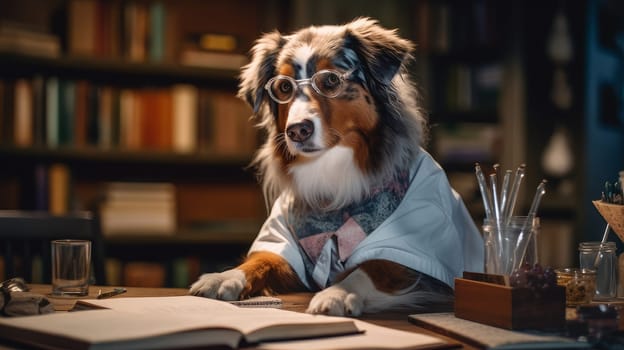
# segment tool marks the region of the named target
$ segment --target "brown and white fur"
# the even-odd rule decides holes
[[[411,60],[412,43],[399,37],[394,30],[383,29],[375,20],[360,17],[347,25],[312,27],[288,35],[272,32],[261,37],[252,49],[252,61],[242,70],[239,95],[251,105],[258,123],[267,133],[266,141],[257,154],[255,164],[259,169],[265,194],[270,202],[284,191],[291,191],[301,209],[332,210],[366,198],[372,189],[395,175],[396,169],[408,166],[424,143],[426,123],[417,102],[417,93],[406,72],[406,66]],[[414,290],[420,275],[396,263],[384,260],[370,260],[343,274],[342,280],[315,294],[307,310],[311,313],[357,316],[364,312],[371,312],[416,303]],[[284,258],[271,252],[256,252],[249,255],[241,265],[225,272],[205,274],[190,287],[191,294],[226,300],[232,300],[257,295],[297,291],[305,288]],[[269,79],[280,74],[299,79],[308,78],[321,69],[333,69],[343,72],[354,69],[345,90],[335,98],[323,97],[314,92],[310,86],[304,86],[292,101],[286,104],[278,104],[269,97],[264,87]],[[448,300],[449,293],[438,294],[421,286],[420,300],[432,296],[434,301]],[[303,131],[311,134],[298,138],[286,132],[303,123],[313,126]]]

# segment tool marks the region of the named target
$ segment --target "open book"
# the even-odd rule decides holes
[[[389,349],[399,350],[426,349],[438,349],[458,346],[439,338],[428,335],[392,329],[353,319],[306,314],[272,308],[242,308],[226,302],[191,296],[168,297],[121,298],[77,301],[77,309],[87,311],[62,312],[38,316],[7,318],[0,318],[0,340],[11,340],[39,348],[54,349],[158,349],[202,348],[213,346],[235,348],[251,344],[256,348],[266,350],[303,349],[318,350],[338,350]]]
[[[242,345],[274,340],[298,339],[353,334],[361,332],[352,319],[326,316],[317,316],[278,309],[241,308],[228,303],[195,296],[124,298],[77,301],[81,304],[103,309],[69,312],[62,312],[38,316],[11,318],[0,318],[0,338],[48,349],[164,349],[206,346],[224,346],[236,348]]]

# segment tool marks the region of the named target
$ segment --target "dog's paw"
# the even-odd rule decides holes
[[[349,292],[341,287],[340,285],[335,285],[319,292],[312,298],[306,312],[314,314],[321,314],[335,316],[349,316],[356,317],[361,315],[364,307],[364,302],[362,297],[355,293]]]
[[[246,279],[243,271],[237,269],[233,269],[220,273],[212,273],[202,274],[196,282],[191,285],[190,294],[194,295],[223,300],[238,300],[241,293],[246,283]]]

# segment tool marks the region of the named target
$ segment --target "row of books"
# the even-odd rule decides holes
[[[23,196],[29,196],[21,199],[25,204],[27,208],[40,211],[47,211],[55,215],[63,215],[70,211],[70,209],[78,209],[76,204],[72,187],[72,175],[68,166],[62,163],[42,164],[35,165],[32,177],[32,185]],[[80,209],[85,209],[82,205]]]
[[[108,285],[121,285],[137,287],[146,287],[157,288],[164,287],[187,288],[200,276],[200,274],[210,270],[203,270],[202,263],[198,256],[189,256],[187,257],[180,257],[165,261],[123,261],[117,258],[107,258],[106,263],[106,276]]]
[[[496,0],[450,1],[420,0],[415,5],[415,37],[419,50],[440,53],[460,52],[469,49],[485,48],[495,46],[502,37],[500,30],[503,19],[502,14],[509,10]]]
[[[103,149],[158,150],[182,152],[211,152],[223,155],[250,155],[257,145],[257,133],[249,119],[251,111],[245,103],[229,92],[199,89],[191,85],[180,84],[164,88],[143,88],[125,89],[94,84],[89,81],[36,77],[32,79],[0,80],[0,143],[26,147],[35,145],[48,147],[69,146],[80,147],[91,146]]]
[[[132,1],[127,2],[98,0],[72,0],[67,3],[67,32],[68,54],[77,56],[117,58],[122,57],[134,61],[162,61],[171,58],[175,38],[167,37],[168,29],[174,23],[168,23],[165,14],[165,5],[161,0],[148,3]]]
[[[134,62],[170,63],[218,69],[238,70],[249,61],[248,56],[243,54],[247,49],[240,46],[235,35],[209,32],[189,33],[179,33],[176,22],[178,15],[174,12],[175,7],[160,0],[149,2],[97,0],[72,0],[67,3],[67,33],[59,32],[53,33],[47,28],[24,22],[0,19],[0,52],[5,52],[56,58],[65,55],[101,59],[127,60]],[[62,47],[61,42],[67,43],[66,47]]]
[[[68,54],[75,56],[121,58],[136,62],[176,62],[187,65],[236,70],[249,61],[247,56],[240,53],[243,49],[239,46],[235,36],[221,33],[178,33],[178,21],[184,21],[175,11],[175,5],[161,0],[149,1],[72,0],[68,2],[68,31],[67,35],[68,47]]]
[[[450,164],[454,163],[463,164],[472,164],[475,162],[481,162],[488,163],[499,158],[500,130],[496,124],[486,123],[450,123],[448,124],[441,124],[432,129],[434,143],[433,148],[437,159],[443,164]]]
[[[156,260],[127,260],[109,256],[106,260],[106,272],[107,284],[112,285],[121,285],[139,287],[163,287],[188,288],[202,274],[207,272],[222,271],[235,265],[240,262],[240,255],[235,254],[227,261],[217,261],[207,256],[201,256],[193,254]]]
[[[34,170],[31,193],[33,198],[24,198],[25,203],[34,210],[47,211],[56,215],[61,215],[75,209],[95,209],[99,211],[102,231],[104,237],[123,234],[173,235],[176,231],[177,225],[177,209],[176,186],[171,183],[141,182],[110,182],[97,185],[96,192],[91,198],[87,198],[77,191],[75,182],[71,170],[68,165],[60,163],[42,164],[36,166]]]
[[[494,111],[497,106],[503,81],[503,66],[499,63],[472,65],[457,63],[449,66],[446,71],[446,75],[441,86],[446,90],[443,93],[444,99],[440,104],[447,111],[466,111],[476,109]]]

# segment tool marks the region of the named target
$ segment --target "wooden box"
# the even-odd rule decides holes
[[[565,287],[557,286],[541,291],[538,295],[528,288],[513,288],[508,286],[471,280],[458,277],[455,281],[455,304],[454,309],[456,317],[502,328],[517,330],[522,329],[551,330],[562,329],[565,325]]]

